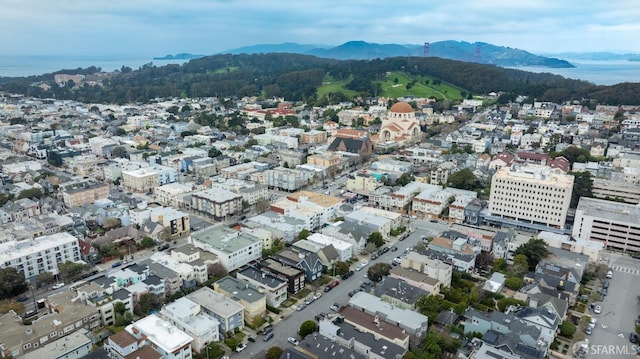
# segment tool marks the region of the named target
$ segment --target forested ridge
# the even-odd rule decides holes
[[[403,72],[411,76],[430,76],[464,89],[471,94],[486,94],[490,92],[502,92],[513,97],[520,95],[534,97],[538,100],[557,102],[590,99],[602,104],[617,105],[640,105],[640,83],[624,83],[611,86],[598,86],[585,81],[568,79],[548,73],[534,73],[489,65],[457,61],[433,57],[399,57],[370,60],[335,60],[297,54],[270,53],[266,54],[215,55],[192,60],[182,65],[173,64],[162,66],[147,64],[136,70],[124,67],[120,71],[103,76],[102,86],[52,86],[48,89],[33,84],[53,82],[54,74],[16,78],[0,78],[0,90],[39,97],[48,97],[86,102],[107,103],[145,102],[158,97],[205,97],[280,96],[292,101],[302,100],[312,104],[316,101],[316,92],[325,77],[330,76],[333,80],[346,82],[345,86],[363,96],[374,96],[379,94],[379,84],[389,72]],[[94,67],[85,69],[62,70],[55,73],[91,75],[101,70]]]

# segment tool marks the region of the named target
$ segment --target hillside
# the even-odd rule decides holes
[[[462,61],[496,65],[504,67],[537,66],[558,68],[575,67],[565,60],[535,55],[523,50],[489,44],[480,42],[474,43],[447,40],[431,43],[428,52],[428,56]],[[345,60],[367,60],[406,56],[419,57],[424,57],[424,45],[379,44],[362,41],[351,41],[335,47],[308,45],[290,43],[271,45],[257,45],[230,50],[225,52],[235,54],[282,53],[295,53],[306,54],[326,58]]]
[[[99,75],[103,86],[61,87],[53,84],[53,74],[23,78],[0,78],[0,90],[34,96],[102,103],[146,102],[158,98],[187,96],[192,97],[240,97],[244,96],[283,97],[291,101],[304,101],[310,104],[320,103],[319,94],[347,89],[340,98],[352,96],[409,95],[426,96],[430,90],[433,97],[440,99],[458,99],[467,96],[497,92],[534,97],[538,100],[560,102],[571,100],[593,99],[599,103],[639,105],[640,83],[629,83],[612,86],[597,86],[584,81],[568,79],[547,73],[532,73],[489,65],[456,61],[433,57],[399,57],[370,60],[337,60],[297,54],[215,55],[192,60],[182,65],[172,64],[163,66],[145,65],[137,70]],[[101,70],[96,68],[63,71],[68,74],[79,73],[90,75]],[[332,80],[332,91],[323,90],[329,76]],[[388,74],[395,74],[399,81],[390,88],[386,85],[395,80]],[[33,84],[49,83],[50,88]]]

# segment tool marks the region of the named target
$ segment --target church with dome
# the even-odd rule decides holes
[[[382,122],[381,127],[376,140],[377,143],[391,143],[395,142],[398,146],[404,146],[418,142],[421,138],[420,122],[415,115],[415,111],[410,104],[403,102],[397,102],[390,108],[386,117]]]

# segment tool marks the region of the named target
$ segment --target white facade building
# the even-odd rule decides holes
[[[193,338],[169,322],[164,320],[154,313],[131,324],[124,329],[138,339],[144,341],[162,355],[163,359],[188,359],[192,358],[192,348],[191,343]]]
[[[81,260],[78,242],[77,238],[66,232],[62,232],[40,237],[33,240],[11,241],[0,243],[0,268],[13,267],[22,272],[27,280],[35,277],[40,273],[45,271],[55,275],[59,274],[58,263],[63,263],[67,261],[76,262]]]
[[[595,241],[601,243],[607,248],[631,252],[640,252],[640,207],[637,205],[633,205],[597,199],[582,197],[579,202],[576,211],[572,235],[577,239]]]
[[[183,297],[175,301],[164,306],[161,311],[162,314],[166,320],[193,338],[192,344],[195,351],[201,352],[209,342],[216,342],[220,340],[219,333],[219,329],[220,323],[216,318],[206,314],[202,311],[200,305],[185,297]]]
[[[253,236],[246,232],[237,231],[226,226],[212,226],[192,234],[189,241],[196,247],[215,254],[219,257],[221,263],[227,271],[232,271],[262,257],[262,240]]]

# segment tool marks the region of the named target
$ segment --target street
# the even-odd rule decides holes
[[[597,323],[592,335],[587,337],[590,342],[592,357],[598,357],[595,354],[600,346],[615,346],[615,348],[625,348],[623,353],[633,353],[632,344],[629,340],[629,335],[634,329],[634,322],[640,310],[640,303],[638,299],[640,295],[640,261],[627,256],[607,252],[602,255],[608,260],[609,266],[613,271],[613,277],[610,281],[610,286],[608,290],[608,294],[603,302],[599,303],[602,307],[602,314],[594,314],[592,310],[587,311],[589,315],[597,319]],[[631,354],[627,355],[619,354],[615,358],[635,358],[636,356]]]

